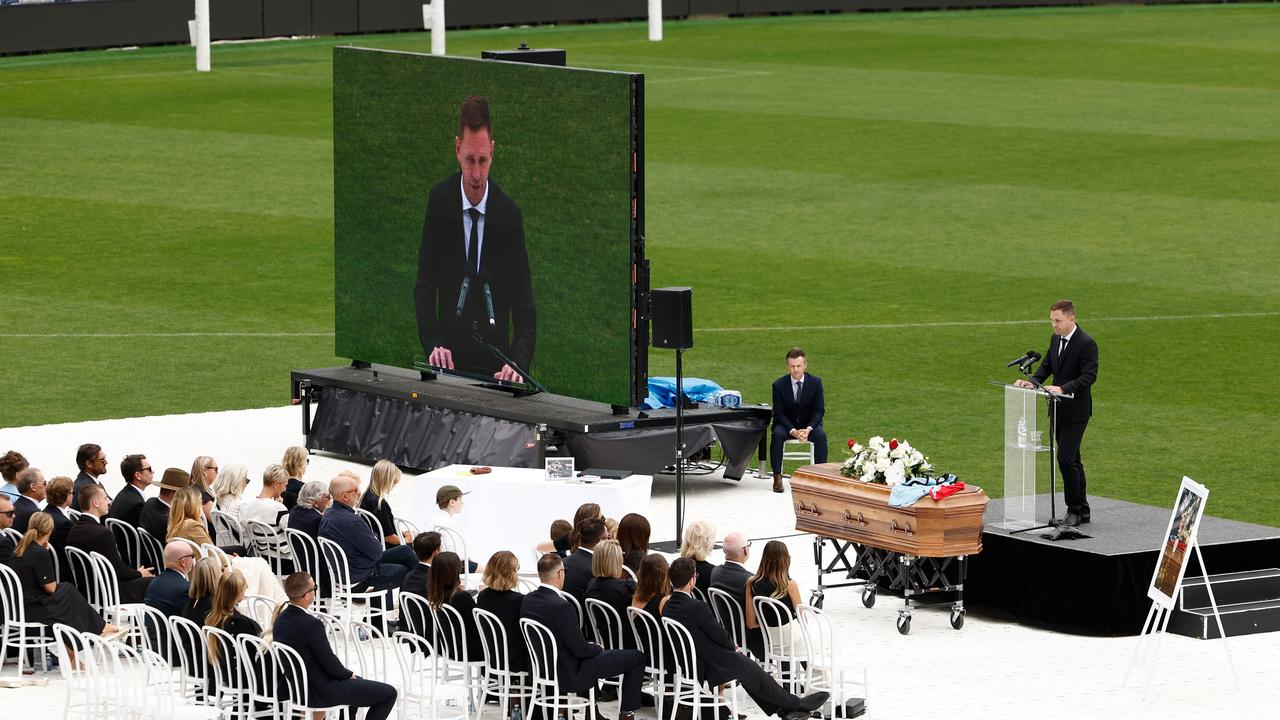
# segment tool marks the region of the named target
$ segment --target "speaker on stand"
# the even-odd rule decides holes
[[[683,388],[682,352],[693,346],[691,299],[691,287],[670,287],[650,290],[650,323],[653,348],[674,349],[676,354],[676,431],[675,454],[676,480],[676,542],[678,548],[682,544],[685,503],[684,472],[683,412],[685,403]]]

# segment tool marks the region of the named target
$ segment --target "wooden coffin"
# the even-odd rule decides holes
[[[867,546],[919,557],[945,557],[977,554],[982,550],[983,518],[988,499],[982,489],[972,485],[938,502],[927,496],[910,506],[900,508],[887,505],[891,489],[885,485],[868,483],[841,476],[839,462],[801,467],[792,476],[791,488],[797,530],[855,542]]]

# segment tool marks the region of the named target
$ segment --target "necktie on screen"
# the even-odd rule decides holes
[[[479,274],[479,254],[478,221],[481,216],[480,212],[477,208],[473,207],[468,209],[471,220],[471,229],[469,235],[467,254],[468,265],[471,272]]]

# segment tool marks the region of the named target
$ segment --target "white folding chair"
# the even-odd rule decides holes
[[[109,686],[110,678],[105,678],[99,670],[99,659],[105,660],[105,642],[98,636],[87,633],[81,633],[64,624],[58,623],[52,627],[52,642],[58,661],[60,675],[64,681],[62,718],[69,718],[73,713],[84,716],[86,720],[95,720],[111,715],[115,709],[111,707],[112,692]],[[75,661],[71,656],[71,648],[75,648]]]
[[[210,677],[205,636],[200,626],[180,616],[175,615],[168,618],[168,622],[173,645],[173,651],[178,658],[180,670],[180,695],[188,699],[197,702],[207,702],[208,689]]]
[[[640,608],[628,607],[627,614],[639,649],[645,654],[646,660],[645,674],[647,679],[644,687],[655,699],[655,708],[658,718],[663,718],[665,703],[674,697],[676,687],[667,680],[667,653],[668,643],[657,618]]]
[[[70,519],[74,522],[77,522],[81,514],[81,512],[72,508],[68,507],[63,509],[63,511],[67,516]]]
[[[814,464],[815,460],[815,451],[813,442],[791,439],[784,440],[782,459],[784,463],[791,461],[796,461],[803,462],[808,465]]]
[[[271,627],[273,617],[279,606],[274,599],[259,595],[247,595],[241,604],[242,612],[247,616],[255,620],[264,629]]]
[[[434,609],[435,640],[434,647],[442,654],[438,661],[443,671],[441,679],[447,683],[458,679],[467,690],[471,702],[477,713],[477,720],[483,705],[484,674],[486,666],[484,660],[468,660],[474,650],[468,646],[466,629],[463,617],[457,609],[446,604]]]
[[[49,628],[45,624],[27,621],[20,581],[15,571],[4,564],[0,564],[0,608],[3,625],[0,629],[0,664],[11,649],[17,651],[17,677],[23,677],[24,661],[29,650],[38,651],[36,671],[43,674],[45,670],[45,654],[52,640]]]
[[[236,517],[228,513],[215,508],[210,512],[215,532],[215,539],[217,543],[224,546],[229,545],[245,545],[243,528]]]
[[[578,599],[573,595],[563,590],[557,590],[559,595],[573,606],[577,614],[580,627],[586,628],[587,624],[584,609]]]
[[[276,665],[282,677],[288,704],[288,716],[300,720],[310,720],[315,713],[333,713],[337,718],[347,717],[347,720],[355,720],[348,717],[348,708],[344,704],[325,707],[315,707],[311,705],[307,668],[296,650],[283,643],[275,642],[271,646]]]
[[[253,554],[266,560],[278,578],[284,579],[286,566],[291,566],[289,548],[290,544],[285,534],[278,528],[263,522],[250,519],[246,523],[250,541],[250,548]]]
[[[403,536],[407,531],[409,533],[411,538],[416,538],[419,533],[419,531],[416,525],[407,519],[398,516],[395,520],[397,534],[403,537]]]
[[[70,573],[71,581],[95,610],[101,612],[102,608],[101,601],[97,591],[97,582],[94,572],[94,563],[88,552],[76,547],[68,545],[65,549]]]
[[[432,530],[440,533],[442,538],[441,549],[451,551],[458,555],[461,560],[461,566],[465,573],[470,566],[469,558],[465,538],[455,528],[439,525],[431,527]]]
[[[636,572],[629,567],[623,564],[622,569],[633,582],[638,580]]]
[[[431,642],[434,648],[435,638],[433,612],[424,596],[413,593],[406,592],[399,595],[399,626],[406,631]]]
[[[140,553],[142,558],[141,563],[149,567],[159,569],[164,567],[163,558],[163,542],[153,536],[144,529],[139,529],[138,534]]]
[[[144,564],[138,531],[135,527],[120,519],[108,517],[104,519],[105,526],[111,530],[122,558],[130,567],[137,567]]]
[[[797,608],[798,622],[803,633],[808,651],[808,681],[807,688],[810,692],[824,690],[829,692],[828,709],[823,713],[827,718],[838,718],[837,709],[842,710],[844,702],[859,692],[865,707],[869,702],[869,673],[865,665],[860,669],[837,665],[835,659],[835,637],[829,617],[819,609],[802,603]]]
[[[765,655],[764,668],[772,674],[784,688],[798,695],[804,692],[806,679],[805,664],[809,657],[804,645],[803,632],[797,628],[788,606],[776,598],[755,595],[752,599],[756,620],[762,632]]]
[[[101,607],[99,611],[108,622],[124,627],[130,628],[129,638],[139,646],[143,644],[144,627],[139,620],[140,607],[144,607],[144,603],[121,603],[118,577],[114,567],[109,559],[97,552],[91,552],[90,557],[94,565],[92,574],[96,580],[96,591]]]
[[[316,539],[298,529],[285,528],[285,535],[294,563],[295,571],[306,572],[311,575],[317,586],[314,606],[318,609],[328,609],[330,602],[331,588],[324,573],[324,564],[320,555]]]
[[[387,550],[386,532],[377,516],[370,512],[359,507],[353,508],[357,515],[368,525],[372,532],[374,532],[382,546],[383,551]]]
[[[247,717],[251,708],[248,698],[252,689],[246,677],[247,664],[240,654],[240,646],[232,635],[221,629],[206,625],[201,628],[208,653],[206,660],[210,663],[213,674],[213,681],[210,694],[212,704],[228,717],[233,718]]]
[[[219,547],[210,543],[202,543],[200,547],[203,557],[215,557],[219,559],[223,567],[230,567],[230,557]]]
[[[521,618],[520,623],[521,631],[529,650],[533,676],[534,697],[530,709],[530,714],[537,708],[543,708],[545,718],[555,718],[563,715],[569,719],[575,711],[581,712],[584,718],[593,717],[595,704],[595,688],[590,688],[585,697],[574,693],[560,694],[558,680],[558,647],[555,637],[548,627],[530,618]]]
[[[709,592],[712,609],[719,623],[726,631],[740,650],[747,652],[745,611],[735,596],[722,589],[712,587]]]
[[[485,658],[484,681],[485,694],[498,697],[500,708],[500,719],[509,717],[509,703],[514,700],[523,705],[533,697],[534,691],[527,672],[512,670],[507,632],[500,619],[491,612],[475,607],[473,611]]]
[[[328,611],[334,614],[344,615],[356,619],[361,616],[371,620],[376,616],[381,616],[385,624],[392,602],[387,599],[389,591],[381,590],[354,590],[354,584],[351,579],[347,557],[341,546],[329,539],[321,537],[317,542],[331,589],[331,601]],[[382,607],[374,607],[380,603]]]
[[[411,717],[419,718],[426,717],[432,720],[462,720],[468,715],[466,705],[467,693],[465,687],[439,683],[439,655],[429,641],[415,634],[397,631],[392,637],[395,651],[393,656],[398,663],[400,674],[400,684],[396,686],[400,695],[397,708],[401,720]],[[416,708],[416,712],[410,715],[410,707]]]
[[[113,685],[116,689],[124,716],[138,718],[142,720],[214,720],[221,715],[219,708],[198,705],[190,702],[173,688],[173,675],[163,658],[148,650],[131,648],[122,644],[108,642],[115,668]]]
[[[259,715],[258,706],[268,706],[271,719],[279,718],[287,712],[287,708],[283,705],[279,686],[280,674],[276,670],[276,664],[270,643],[262,638],[249,634],[242,634],[235,637],[241,657],[247,661],[245,676],[249,689],[247,698],[252,714]]]
[[[168,662],[172,663],[175,658],[173,652],[167,615],[157,608],[143,604],[133,607],[132,619],[137,625],[135,637],[141,638],[141,643],[138,647],[160,655]]]
[[[696,648],[689,630],[679,623],[669,618],[663,618],[662,623],[673,653],[676,689],[673,698],[677,706],[684,705],[691,707],[693,718],[701,718],[703,709],[707,709],[719,716],[720,708],[729,708],[730,718],[736,717],[738,713],[737,692],[738,682],[732,679],[728,684],[728,699],[705,687],[704,682],[699,679],[700,675]]]
[[[586,610],[590,627],[596,643],[606,650],[624,649],[622,623],[616,609],[604,602],[594,598],[586,598]],[[617,688],[617,692],[621,695],[623,675],[619,675],[612,678],[603,678],[600,684],[613,686]]]

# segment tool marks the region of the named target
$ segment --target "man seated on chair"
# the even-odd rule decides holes
[[[297,652],[307,672],[308,700],[313,707],[349,706],[348,718],[355,718],[358,707],[368,707],[364,720],[385,720],[393,710],[397,699],[397,690],[389,684],[360,678],[342,664],[333,651],[321,620],[306,612],[314,601],[317,588],[314,580],[308,573],[298,572],[287,577],[283,586],[290,601],[275,619],[272,633],[274,642],[286,645]]]
[[[66,546],[77,548],[87,553],[97,552],[104,556],[114,568],[118,585],[121,603],[142,603],[146,589],[153,579],[153,569],[141,566],[137,568],[128,567],[121,556],[113,532],[103,523],[112,504],[101,485],[91,484],[80,490],[81,516],[68,533]]]
[[[387,590],[400,587],[406,574],[417,563],[411,552],[409,563],[400,562],[402,547],[397,546],[388,550],[383,549],[382,541],[364,520],[355,513],[354,508],[358,506],[360,494],[358,482],[346,476],[338,476],[331,481],[329,491],[334,503],[322,517],[319,536],[337,543],[346,555],[353,590],[360,592],[366,590]]]
[[[16,513],[12,502],[6,494],[0,494],[0,531],[11,528]],[[9,564],[15,544],[8,534],[0,535],[0,564]]]
[[[619,720],[634,720],[634,711],[641,706],[641,691],[646,657],[641,651],[629,649],[606,650],[594,643],[587,642],[580,627],[577,612],[558,592],[564,585],[565,571],[561,559],[552,552],[539,558],[537,569],[541,581],[539,587],[525,596],[521,608],[521,616],[538,622],[547,627],[555,639],[558,650],[557,679],[560,693],[585,693],[602,680],[623,676]],[[604,720],[598,711],[594,717]]]
[[[176,468],[167,468],[158,484],[159,488],[159,495],[146,500],[139,515],[139,529],[145,531],[159,542],[166,541],[168,522],[172,503],[178,491],[190,486],[190,477],[187,472]]]
[[[711,688],[736,680],[766,715],[776,715],[784,720],[803,720],[825,703],[829,696],[827,692],[812,693],[801,698],[783,689],[774,678],[748,657],[737,651],[736,645],[716,619],[710,607],[693,597],[692,592],[696,579],[696,563],[690,558],[680,558],[671,563],[669,577],[673,590],[662,611],[663,617],[671,619],[686,628],[692,636],[702,680]]]
[[[168,616],[181,615],[187,603],[190,586],[188,577],[195,563],[196,554],[190,543],[182,540],[173,540],[164,547],[163,553],[164,569],[147,588],[144,597],[145,604],[156,608]]]
[[[14,502],[15,515],[13,527],[24,534],[27,530],[30,517],[41,510],[40,503],[45,502],[46,488],[46,481],[44,475],[38,468],[29,467],[17,474],[16,485],[20,495]]]
[[[606,526],[600,518],[586,518],[579,523],[579,548],[563,560],[564,572],[563,589],[579,601],[585,607],[586,590],[593,576],[592,568],[594,559],[594,548],[606,535]]]
[[[726,560],[723,565],[715,566],[711,572],[711,587],[721,590],[731,595],[737,602],[739,608],[743,610],[742,620],[745,624],[746,586],[753,573],[744,566],[748,560],[751,543],[741,532],[734,531],[725,536],[723,543],[723,552]],[[746,628],[745,633],[748,649],[758,659],[764,660],[763,636],[760,628]]]
[[[773,411],[772,439],[770,457],[773,476],[773,492],[783,493],[782,477],[784,445],[789,440],[813,443],[815,463],[827,463],[828,452],[826,438],[822,423],[825,410],[823,388],[821,378],[807,373],[807,359],[803,349],[794,346],[786,355],[788,374],[775,381],[772,387]]]
[[[146,501],[145,490],[154,480],[154,471],[150,462],[143,454],[132,454],[125,457],[120,464],[121,473],[127,484],[111,503],[110,518],[121,520],[134,527],[139,529],[142,510]]]

